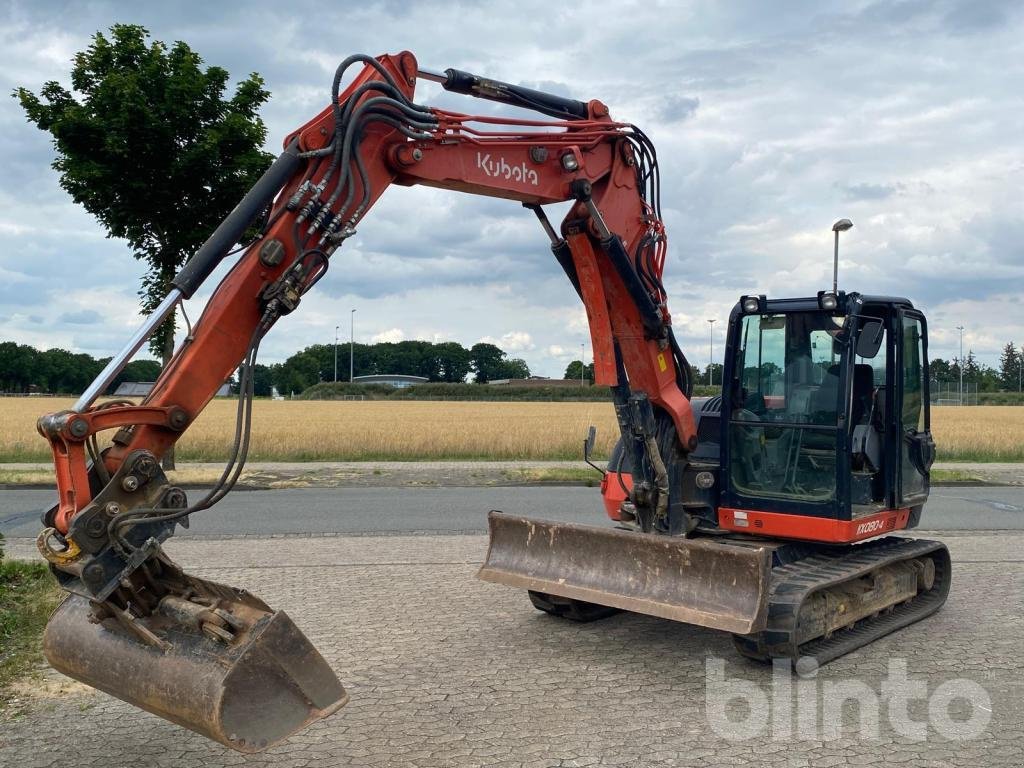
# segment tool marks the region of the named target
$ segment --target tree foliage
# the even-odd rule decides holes
[[[60,185],[105,227],[110,237],[126,239],[135,257],[149,266],[140,290],[144,311],[152,311],[164,297],[173,276],[267,168],[273,157],[261,150],[267,132],[257,110],[270,97],[257,73],[239,82],[231,99],[224,96],[230,73],[217,66],[203,67],[203,59],[184,42],[166,43],[149,39],[149,32],[142,26],[115,24],[108,35],[96,32],[89,47],[74,57],[70,91],[54,80],[44,84],[38,96],[24,87],[14,91],[30,122],[52,135],[57,155],[52,167],[60,173]],[[169,357],[174,327],[172,317],[150,342],[154,353]]]
[[[1000,377],[1003,388],[1010,390],[1020,389],[1023,378],[1022,371],[1024,367],[1024,348],[1018,351],[1013,342],[1007,342],[1000,357]]]
[[[0,347],[0,392],[21,393],[35,392],[76,395],[82,392],[100,372],[110,358],[97,359],[85,353],[75,353],[59,348],[54,348],[43,351],[27,345],[19,345],[13,342],[1,342]],[[124,381],[153,382],[159,374],[161,365],[153,360],[142,359],[130,362],[115,380],[109,392],[113,392]]]
[[[352,365],[355,376],[397,374],[421,376],[432,382],[458,383],[464,381],[470,373],[475,373],[477,382],[506,378],[526,378],[531,374],[525,361],[508,358],[505,352],[492,344],[476,344],[470,350],[455,342],[436,343],[410,340],[395,343],[355,344],[352,350]],[[285,362],[270,367],[270,379],[281,394],[298,393],[320,382],[333,382],[335,365],[335,345],[312,345],[288,358]],[[349,344],[337,347],[338,379],[347,382],[349,371]],[[481,371],[486,378],[481,380]]]
[[[471,369],[476,383],[486,383],[491,380],[528,378],[530,374],[529,368],[525,361],[519,358],[509,358],[505,352],[493,344],[481,342],[476,344],[469,350],[471,359]]]
[[[590,363],[585,365],[579,360],[573,360],[567,367],[564,374],[564,379],[579,381],[582,373],[584,380],[592,383],[594,380],[594,364]]]

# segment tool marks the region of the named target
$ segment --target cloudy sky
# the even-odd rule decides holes
[[[205,58],[240,77],[257,70],[274,96],[264,110],[270,150],[325,105],[335,65],[348,54],[413,51],[426,68],[454,67],[609,105],[615,118],[640,124],[659,147],[670,252],[665,278],[677,330],[692,362],[708,362],[708,319],[716,318],[715,357],[720,360],[725,318],[739,294],[808,295],[830,285],[833,220],[848,216],[856,225],[843,239],[840,285],[850,290],[907,295],[929,315],[933,356],[956,356],[959,324],[966,327],[965,344],[992,365],[1006,340],[1024,343],[1024,13],[1015,0],[908,0],[904,2],[633,2],[587,3],[333,2],[35,2],[0,3],[0,91],[65,81],[73,54],[87,46],[91,34],[115,22],[142,23],[160,40],[185,40]],[[424,189],[390,189],[297,312],[280,323],[262,346],[264,362],[275,361],[308,344],[333,342],[337,324],[347,341],[352,307],[357,341],[414,339],[494,341],[542,375],[558,376],[588,340],[583,309],[552,258],[535,219],[513,203]],[[107,355],[117,350],[138,321],[136,292],[142,271],[123,242],[113,240],[59,188],[49,137],[28,124],[14,99],[5,97],[0,106],[0,339]],[[469,112],[493,112],[496,107],[421,84],[416,100]],[[194,317],[208,292],[189,303]]]

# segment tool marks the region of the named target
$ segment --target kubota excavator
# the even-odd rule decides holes
[[[580,102],[451,69],[432,73],[405,53],[349,57],[336,70],[329,107],[285,140],[283,153],[178,274],[166,299],[70,410],[43,416],[37,427],[53,448],[59,500],[44,516],[38,546],[69,595],[47,625],[43,646],[50,663],[62,672],[240,751],[260,751],[343,706],[349,697],[327,663],[288,617],[247,592],[185,574],[161,547],[179,525],[224,497],[238,478],[248,450],[254,364],[261,339],[281,316],[293,312],[388,185],[425,185],[517,201],[537,215],[557,260],[587,308],[597,384],[609,387],[622,434],[601,483],[604,504],[616,527],[569,525],[491,513],[489,548],[480,578],[526,589],[537,609],[586,621],[623,609],[729,631],[743,654],[758,659],[811,657],[822,663],[938,610],[950,588],[950,555],[941,543],[880,535],[917,525],[926,496],[934,445],[929,434],[926,319],[905,299],[826,291],[802,300],[743,296],[731,314],[721,395],[691,401],[691,369],[673,334],[662,277],[667,245],[660,212],[658,159],[653,144],[638,127],[614,121],[601,101]],[[214,489],[194,502],[167,480],[159,463],[229,376],[240,370],[240,392],[231,459]],[[261,233],[240,255],[143,403],[95,402],[145,340],[223,261],[263,213]],[[473,116],[422,106],[412,99],[417,79],[433,80],[445,89],[543,113],[545,120]],[[542,205],[574,202],[559,231],[549,224]],[[340,94],[342,79],[354,64],[362,67]],[[96,436],[115,429],[106,447]]]

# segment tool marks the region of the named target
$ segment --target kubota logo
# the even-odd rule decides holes
[[[511,166],[505,159],[500,157],[492,160],[490,153],[485,154],[478,151],[477,156],[477,167],[485,173],[488,177],[501,178],[532,184],[534,186],[539,186],[539,178],[536,171],[527,167],[525,161],[517,166]]]

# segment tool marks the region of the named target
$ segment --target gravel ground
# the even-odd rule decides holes
[[[824,667],[814,678],[795,679],[737,658],[725,633],[624,613],[593,624],[572,624],[533,611],[522,593],[473,579],[487,543],[483,536],[349,537],[171,541],[168,551],[195,574],[244,587],[287,611],[320,649],[347,686],[353,699],[341,712],[261,755],[245,757],[99,693],[48,674],[21,687],[19,699],[0,715],[0,765],[33,768],[68,765],[197,768],[228,766],[467,766],[554,768],[558,766],[936,766],[1024,766],[1024,536],[1017,534],[939,534],[954,552],[954,583],[949,602],[937,615]],[[910,694],[910,727],[896,715],[891,702],[900,691]],[[10,541],[11,556],[33,557],[31,541]],[[843,695],[858,695],[861,705],[842,704]],[[893,683],[904,668],[908,682]]]

